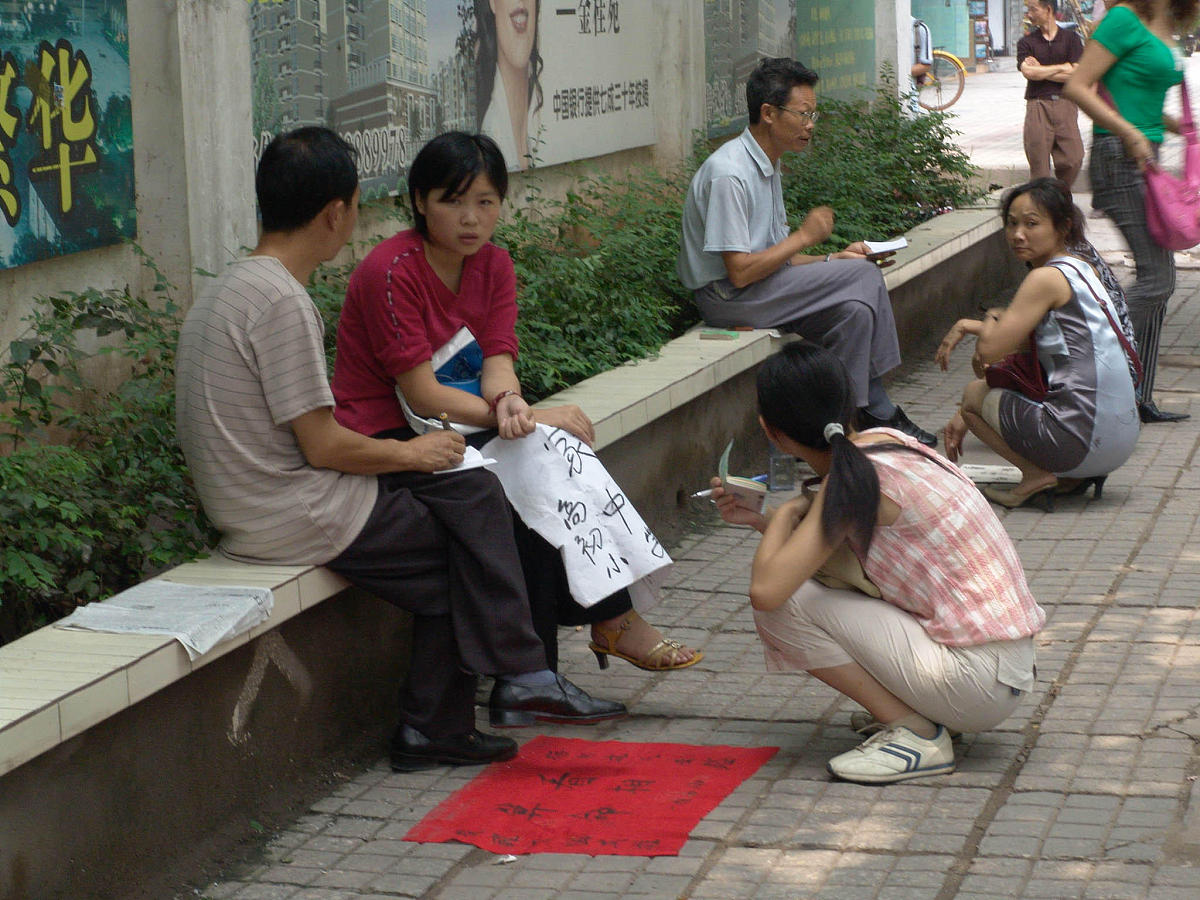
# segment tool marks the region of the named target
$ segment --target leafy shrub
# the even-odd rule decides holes
[[[512,254],[518,282],[518,337],[521,349],[516,371],[526,392],[537,399],[625,362],[652,355],[667,341],[698,320],[689,295],[675,276],[683,198],[690,175],[682,169],[663,173],[641,167],[620,178],[604,176],[579,180],[562,201],[547,201],[534,192],[532,202],[515,210],[498,230],[496,240]]]
[[[171,287],[143,254],[157,281],[148,298],[125,291],[87,291],[39,299],[27,320],[29,327],[0,362],[0,432],[11,451],[0,459],[0,644],[66,613],[76,605],[116,593],[160,570],[201,554],[214,536],[198,504],[175,434],[173,372],[180,313],[170,297]],[[117,390],[99,390],[86,378],[84,361],[92,354],[81,345],[93,336],[119,335],[122,340],[97,352],[121,356],[129,366],[128,376]]]
[[[824,100],[820,103],[821,117],[809,150],[799,157],[786,158],[783,183],[786,208],[795,219],[791,226],[797,228],[804,214],[816,205],[830,205],[836,211],[833,237],[812,252],[837,251],[856,240],[883,240],[893,238],[947,209],[970,205],[986,192],[971,180],[976,173],[967,155],[955,145],[952,113],[929,111],[917,116],[908,115],[908,100],[896,97],[885,83],[871,103]]]

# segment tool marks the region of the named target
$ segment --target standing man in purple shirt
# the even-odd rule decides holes
[[[1082,55],[1082,42],[1076,30],[1062,28],[1056,20],[1057,0],[1029,0],[1026,13],[1034,28],[1018,42],[1017,57],[1019,70],[1026,79],[1026,114],[1024,126],[1024,147],[1032,179],[1051,176],[1051,161],[1054,175],[1071,187],[1082,166],[1084,150],[1078,126],[1078,106],[1062,96],[1062,88]]]

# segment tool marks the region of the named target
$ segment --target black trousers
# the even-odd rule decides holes
[[[511,506],[505,501],[526,587],[534,629],[543,644],[549,668],[558,670],[558,626],[576,626],[612,619],[633,609],[628,590],[621,589],[590,607],[582,607],[571,596],[565,568],[560,551],[526,525]],[[468,543],[475,541],[476,529],[482,530],[491,520],[482,516],[471,517],[469,533],[460,533],[460,539]],[[486,430],[467,437],[467,442],[477,450],[497,435],[496,430]],[[373,437],[407,440],[416,436],[412,429],[402,428],[381,432]],[[488,477],[500,485],[495,477],[488,472]]]
[[[535,631],[512,529],[509,508],[497,478],[482,469],[453,474],[395,473],[379,478],[379,496],[366,524],[351,546],[326,566],[362,588],[414,614],[412,660],[400,701],[401,720],[430,737],[444,737],[474,728],[474,696],[478,674],[497,675],[535,671],[548,667],[542,641]]]

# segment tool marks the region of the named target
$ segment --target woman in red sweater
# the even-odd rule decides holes
[[[595,440],[591,422],[579,406],[531,407],[524,401],[513,364],[518,351],[515,327],[517,312],[515,271],[508,253],[491,242],[507,188],[507,167],[498,146],[487,136],[452,132],[437,137],[419,152],[410,169],[408,183],[414,226],[380,243],[353,272],[339,323],[333,388],[337,404],[336,417],[343,425],[371,436],[412,436],[411,425],[444,413],[476,446],[498,434],[501,439],[519,440],[533,433],[537,424],[563,429],[589,445]],[[585,609],[571,598],[559,552],[515,517],[513,524],[529,591],[534,620],[554,668],[558,625],[592,625],[592,649],[603,668],[612,655],[648,670],[682,669],[699,661],[703,654],[664,637],[633,610],[628,590],[623,589]],[[434,355],[465,329],[473,336],[482,360],[477,377],[451,383],[435,374]],[[406,417],[398,392],[413,415]]]

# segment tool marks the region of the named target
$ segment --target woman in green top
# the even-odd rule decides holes
[[[1183,79],[1183,58],[1173,34],[1190,27],[1200,7],[1200,0],[1127,0],[1113,5],[1095,29],[1076,68],[1064,88],[1064,95],[1076,103],[1093,121],[1093,140],[1089,172],[1093,193],[1093,206],[1110,215],[1129,245],[1136,265],[1136,282],[1127,292],[1128,304],[1145,373],[1140,390],[1139,412],[1142,422],[1169,422],[1189,418],[1185,414],[1166,412],[1155,406],[1153,391],[1161,330],[1167,302],[1176,287],[1173,254],[1154,242],[1146,228],[1143,172],[1148,162],[1156,160],[1165,130],[1178,131],[1177,121],[1163,113],[1165,92]],[[1096,93],[1097,82],[1105,89]]]

